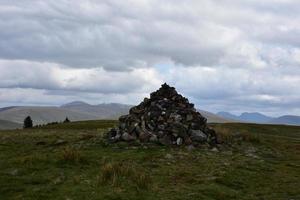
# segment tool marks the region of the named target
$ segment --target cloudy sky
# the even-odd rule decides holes
[[[0,107],[15,105],[58,105],[79,99],[94,104],[106,102],[114,102],[134,104],[140,101],[152,91],[157,89],[164,81],[176,87],[178,91],[188,97],[198,108],[215,112],[223,110],[238,113],[245,111],[256,111],[275,116],[286,114],[300,114],[300,0],[294,0],[133,0],[58,0],[54,1],[24,0],[0,0]]]

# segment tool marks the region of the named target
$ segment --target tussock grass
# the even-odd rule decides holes
[[[62,150],[61,157],[62,155],[62,160],[68,162],[72,162],[74,163],[83,161],[83,158],[80,152],[80,151],[73,147],[69,146],[67,147],[66,147]]]
[[[149,189],[150,184],[151,186],[152,181],[150,177],[150,176],[143,172],[137,172],[133,178],[133,179],[137,185],[138,189]]]
[[[231,144],[245,142],[256,143],[256,144],[260,143],[261,139],[259,135],[256,133],[251,133],[245,130],[240,130],[237,132],[225,127],[217,126],[213,128],[215,129],[217,135],[217,139],[219,143],[226,144]]]
[[[108,162],[103,165],[100,170],[100,173],[98,177],[98,182],[100,185],[104,185],[119,186],[123,184],[128,184],[128,182],[135,184],[137,190],[143,189],[149,189],[151,183],[151,179],[149,175],[143,170],[132,163],[126,162],[117,162],[111,161],[113,162]]]
[[[244,132],[240,134],[242,138],[242,140],[248,142],[253,143],[257,143],[257,144],[261,142],[261,137],[256,133],[252,133]]]

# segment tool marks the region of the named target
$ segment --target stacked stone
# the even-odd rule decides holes
[[[111,142],[139,140],[141,142],[155,142],[167,145],[197,145],[206,143],[211,144],[215,143],[216,139],[214,130],[208,127],[206,118],[196,111],[193,104],[189,103],[188,99],[177,93],[174,87],[171,87],[165,83],[161,87],[160,89],[150,94],[150,99],[146,98],[137,106],[131,108],[128,115],[121,116],[119,119],[119,124],[118,128],[111,129],[108,134],[108,138]]]

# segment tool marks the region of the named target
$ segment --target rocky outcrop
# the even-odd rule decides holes
[[[108,140],[111,142],[139,140],[141,142],[154,142],[166,145],[192,145],[196,146],[202,144],[215,144],[216,138],[214,130],[208,127],[206,118],[196,111],[193,104],[189,103],[188,99],[177,93],[174,87],[171,87],[165,83],[161,87],[160,89],[150,94],[150,99],[146,98],[138,105],[131,108],[128,115],[121,116],[119,119],[119,126],[110,130],[108,133]]]

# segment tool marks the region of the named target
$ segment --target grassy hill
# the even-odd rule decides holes
[[[63,121],[67,116],[71,121],[87,120],[96,119],[97,117],[90,114],[82,113],[62,108],[54,107],[49,107],[29,106],[22,106],[18,107],[11,107],[11,108],[0,111],[0,119],[3,119],[22,124],[26,116],[31,116],[32,119],[34,124],[43,124],[51,122],[59,121]]]
[[[118,119],[121,115],[128,114],[130,109],[131,105],[113,103],[107,104],[91,105],[84,102],[80,102],[76,101],[63,105],[60,107],[25,106],[19,106],[0,108],[0,120],[7,120],[14,123],[19,124],[23,124],[23,120],[28,116],[32,118],[34,125],[50,123],[51,122],[61,122],[67,117],[72,121],[96,120],[103,119]],[[207,118],[208,122],[221,123],[231,122],[234,121],[227,120],[212,113],[205,111],[200,110],[201,114]],[[2,126],[0,121],[0,129],[6,129],[4,125]],[[11,127],[20,127],[18,126],[9,126],[8,130]]]
[[[93,115],[97,117],[97,119],[117,119],[122,115],[128,114],[129,110],[132,106],[132,105],[114,103],[91,105],[84,102],[76,101],[61,106],[61,108],[64,108],[70,110]]]
[[[22,128],[22,124],[17,123],[5,120],[1,120],[0,118],[0,130],[13,129]]]
[[[77,122],[47,126],[26,130],[0,131],[0,199],[125,199],[181,199],[227,200],[296,199],[300,199],[300,127],[294,126],[243,124],[211,124],[217,130],[219,138],[224,144],[220,146],[218,151],[204,147],[190,151],[185,148],[172,148],[154,145],[141,145],[137,143],[126,144],[122,143],[108,145],[103,139],[103,133],[110,127],[114,126],[116,121],[95,121]]]

